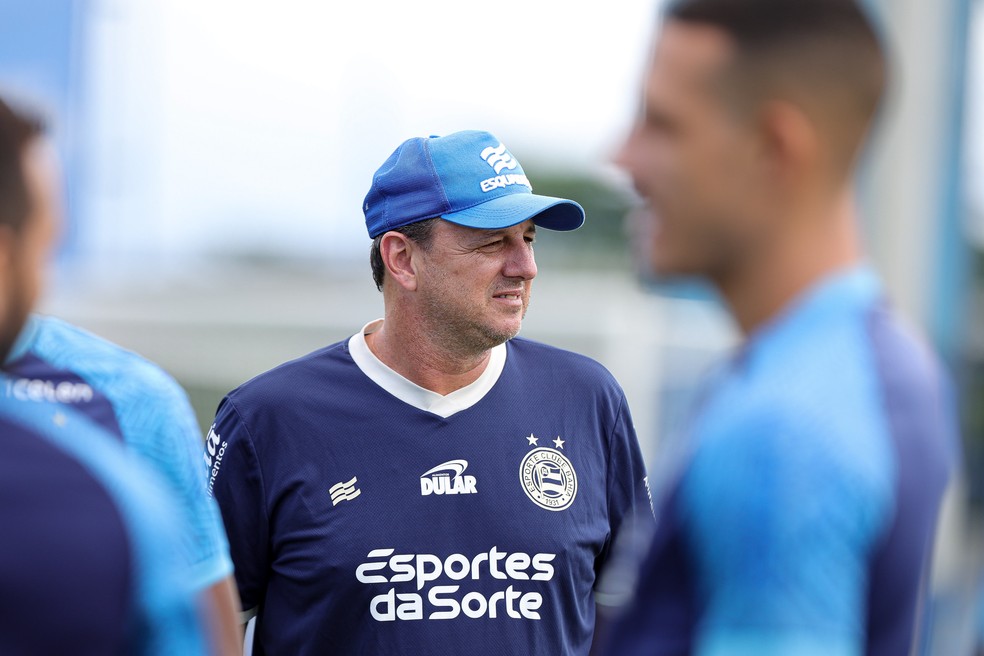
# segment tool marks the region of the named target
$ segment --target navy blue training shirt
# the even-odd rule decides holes
[[[363,654],[375,656],[448,653],[587,655],[595,621],[594,585],[621,528],[638,513],[652,521],[644,468],[624,395],[608,371],[587,358],[519,338],[494,349],[485,373],[472,384],[444,397],[418,387],[383,365],[369,350],[361,333],[263,374],[230,393],[221,404],[206,449],[210,487],[223,512],[243,607],[258,613],[254,654]]]
[[[621,656],[715,655],[894,656],[908,654],[917,634],[940,502],[952,473],[956,444],[955,419],[943,376],[934,358],[899,322],[885,304],[879,282],[870,270],[863,267],[836,274],[812,289],[752,338],[710,387],[692,425],[681,467],[656,497],[657,533],[642,571],[637,598],[613,632],[609,653]]]

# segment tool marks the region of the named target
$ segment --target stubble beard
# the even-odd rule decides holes
[[[529,306],[530,295],[527,291],[522,310],[520,324],[513,329],[498,329],[488,321],[483,321],[481,315],[458,311],[457,307],[449,306],[446,300],[447,296],[442,294],[430,295],[424,300],[426,316],[430,317],[430,328],[436,340],[450,352],[463,357],[472,357],[479,356],[515,337],[518,333]]]

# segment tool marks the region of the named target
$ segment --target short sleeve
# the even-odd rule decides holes
[[[890,510],[884,468],[850,450],[851,437],[825,433],[820,422],[784,420],[764,413],[751,414],[702,440],[683,478],[679,512],[697,571],[704,618],[698,632],[696,653],[703,655],[854,654],[863,650],[867,560]]]
[[[137,407],[122,420],[128,446],[151,464],[163,475],[188,527],[190,580],[195,589],[204,589],[232,574],[232,565],[218,508],[214,500],[205,494],[205,481],[200,468],[202,440],[194,413],[183,391],[173,380],[160,373],[152,394],[148,393],[150,386],[145,387],[145,399],[134,399],[126,404],[127,408]]]
[[[228,538],[238,588],[243,609],[247,613],[254,611],[262,602],[265,590],[269,559],[268,521],[262,475],[250,431],[231,400],[227,397],[221,402],[213,425],[206,440],[204,458],[208,473],[208,492],[218,504]]]
[[[639,566],[654,529],[653,506],[646,469],[629,409],[624,395],[620,397],[610,438],[607,477],[608,512],[611,534],[609,545],[597,566],[599,573],[595,594],[597,603],[606,608],[620,608],[631,598],[635,589]]]
[[[617,539],[619,531],[627,521],[640,522],[651,526],[653,522],[653,506],[646,469],[631,414],[624,396],[620,400],[610,441],[610,454],[608,466],[608,496],[610,523],[612,527],[613,537]]]
[[[111,407],[114,430],[118,429],[128,449],[161,475],[166,483],[169,495],[182,514],[182,524],[189,529],[181,533],[188,544],[184,550],[188,555],[186,578],[196,589],[203,589],[231,574],[231,562],[217,507],[205,494],[201,466],[201,434],[193,411],[181,386],[159,366],[83,330],[51,317],[35,317],[32,321],[34,336],[30,352],[46,367],[84,380],[96,394],[107,399]],[[98,422],[91,403],[86,403],[86,414]]]

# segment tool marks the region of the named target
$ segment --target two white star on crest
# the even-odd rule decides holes
[[[532,433],[524,439],[527,439],[530,446],[538,445],[538,439]],[[565,440],[563,440],[558,436],[553,442],[556,448],[563,449],[563,445],[565,444]]]

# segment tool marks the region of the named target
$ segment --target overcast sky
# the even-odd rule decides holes
[[[90,18],[91,160],[86,244],[91,250],[178,254],[221,250],[362,253],[367,242],[359,209],[374,170],[403,139],[470,128],[493,130],[519,158],[571,168],[603,167],[626,130],[638,103],[640,79],[658,6],[656,0],[482,2],[431,0],[346,3],[282,0],[275,3],[238,0],[103,0]]]

